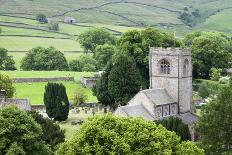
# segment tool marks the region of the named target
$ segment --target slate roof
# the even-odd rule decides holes
[[[190,125],[191,125],[197,122],[198,118],[198,116],[189,112],[186,113],[178,114],[176,117],[180,118],[185,124]]]
[[[146,89],[148,90],[143,90],[142,93],[144,93],[151,102],[156,105],[161,105],[173,103],[177,103],[176,102],[167,92],[166,89]]]
[[[145,119],[150,120],[154,120],[154,118],[149,112],[142,104],[137,104],[139,105],[131,105],[123,106],[119,107],[122,111],[126,113],[127,116],[132,117],[143,117]]]

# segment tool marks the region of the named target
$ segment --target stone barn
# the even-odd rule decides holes
[[[101,77],[81,77],[81,82],[84,87],[86,87],[90,88],[96,85],[97,80],[101,79],[99,78]]]
[[[150,84],[150,88],[146,90],[142,90],[130,100],[126,106],[122,106],[118,107],[114,113],[118,115],[129,117],[135,117],[139,116],[144,118],[148,120],[157,120],[165,118],[170,116],[174,116],[180,118],[184,123],[188,124],[193,139],[194,141],[194,135],[193,124],[197,121],[197,117],[194,113],[192,97],[192,72],[191,57],[191,53],[189,49],[171,48],[150,48],[149,63]]]
[[[76,23],[76,19],[73,17],[71,17],[65,16],[64,22],[67,23],[71,24]]]

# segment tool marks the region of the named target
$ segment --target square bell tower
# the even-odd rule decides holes
[[[169,94],[178,104],[178,113],[193,112],[192,91],[192,70],[191,53],[189,49],[175,48],[150,48],[149,63],[150,85],[150,89],[163,88],[165,88]]]

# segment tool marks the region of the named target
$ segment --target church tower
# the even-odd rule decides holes
[[[192,101],[192,72],[191,53],[189,49],[173,48],[150,48],[149,66],[150,78],[150,89],[165,88],[167,91],[178,104],[178,113],[193,112]]]

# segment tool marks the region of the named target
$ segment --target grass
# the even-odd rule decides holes
[[[93,116],[91,112],[93,111],[91,110],[90,109],[86,115],[85,113],[80,107],[80,112],[81,113],[77,114],[72,113],[72,109],[69,113],[69,116],[66,122],[63,122],[59,123],[60,127],[65,130],[65,135],[66,139],[69,139],[75,135],[75,134],[80,127],[80,125],[71,125],[72,120],[73,121],[82,120],[86,120],[88,118]],[[104,112],[100,111],[97,113],[95,114],[102,115],[103,113]]]

